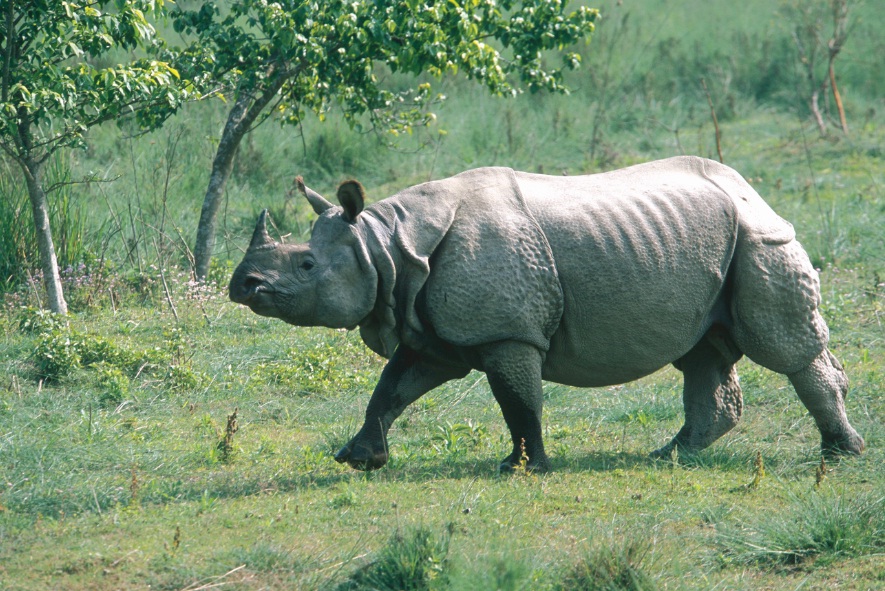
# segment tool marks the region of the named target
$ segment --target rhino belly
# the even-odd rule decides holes
[[[571,186],[528,200],[550,243],[564,296],[564,315],[552,339],[544,367],[544,379],[576,386],[599,386],[626,382],[656,371],[687,353],[715,321],[726,324],[723,288],[737,237],[736,213],[731,200],[704,183],[653,187],[615,186],[604,192],[597,186],[581,188],[579,176]]]

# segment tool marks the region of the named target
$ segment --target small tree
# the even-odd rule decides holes
[[[94,125],[132,114],[143,128],[157,127],[175,110],[188,91],[178,81],[178,73],[166,62],[157,58],[162,45],[146,16],[161,9],[164,0],[1,0],[0,5],[0,50],[2,85],[0,92],[0,148],[19,166],[27,187],[38,238],[38,250],[50,311],[65,314],[67,307],[62,288],[48,214],[47,193],[50,188],[44,187],[44,165],[53,153],[63,148],[82,146],[85,132]],[[132,50],[138,47],[146,49],[149,56],[101,68],[89,59],[107,55],[114,49]]]
[[[797,50],[797,55],[807,83],[809,107],[822,136],[826,134],[827,125],[820,108],[820,98],[830,87],[836,105],[843,134],[848,134],[848,127],[840,92],[836,83],[834,62],[849,38],[851,27],[849,19],[851,0],[787,0],[783,3],[781,11],[787,22]],[[827,20],[832,22],[832,31],[828,33]]]
[[[231,107],[219,142],[203,204],[194,251],[196,278],[206,278],[214,247],[217,213],[239,144],[246,133],[275,112],[283,123],[298,124],[310,110],[322,119],[333,102],[341,105],[346,120],[356,127],[364,114],[373,127],[399,133],[432,120],[428,105],[445,97],[435,95],[427,82],[399,91],[384,88],[379,72],[429,73],[434,76],[462,73],[499,95],[516,94],[522,85],[534,90],[564,91],[561,68],[547,68],[543,55],[546,50],[560,51],[591,33],[597,12],[582,6],[568,12],[564,0],[473,0],[462,2],[423,2],[416,0],[306,0],[231,0],[225,3],[205,0],[197,9],[175,11],[175,29],[194,37],[206,58],[192,63],[210,67],[214,79],[232,88]],[[562,55],[563,68],[576,68],[581,60],[579,54],[567,52]]]

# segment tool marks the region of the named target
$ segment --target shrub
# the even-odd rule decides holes
[[[120,404],[129,393],[130,381],[128,377],[119,369],[105,364],[101,364],[97,369],[98,375],[98,381],[102,390],[99,396],[99,402],[104,406],[116,406]]]
[[[41,334],[33,353],[37,371],[38,378],[44,380],[56,380],[81,367],[80,347],[77,336],[72,335],[69,331],[56,329],[51,332]]]

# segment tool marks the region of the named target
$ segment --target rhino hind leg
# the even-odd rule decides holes
[[[743,404],[742,395],[734,365],[742,355],[722,328],[714,327],[703,339],[674,365],[683,372],[684,380],[683,400],[685,416],[685,424],[670,442],[650,455],[656,458],[665,458],[670,456],[674,449],[690,452],[701,451],[733,428],[740,420]]]
[[[541,419],[543,400],[542,377],[542,354],[538,349],[528,344],[512,341],[506,341],[484,346],[480,352],[482,365],[495,398],[499,405],[510,432],[513,445],[511,454],[502,461],[499,468],[502,472],[508,472],[520,465],[523,453],[528,457],[526,469],[543,473],[551,468],[543,444]]]
[[[809,365],[797,372],[791,373],[788,377],[800,399],[814,419],[821,434],[821,450],[825,455],[860,454],[865,446],[864,440],[849,423],[844,409],[844,400],[847,393],[848,381],[842,366],[826,347]]]

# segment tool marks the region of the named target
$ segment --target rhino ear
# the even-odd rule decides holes
[[[327,210],[335,206],[313,190],[305,186],[302,176],[298,175],[295,180],[298,189],[307,199],[317,215],[320,215]]]
[[[365,200],[365,195],[364,190],[361,184],[355,180],[349,180],[344,182],[339,186],[337,194],[338,199],[344,209],[346,219],[350,222],[354,222],[363,209]]]
[[[254,249],[269,244],[274,243],[267,232],[266,221],[268,210],[264,209],[260,214],[248,249]]]

